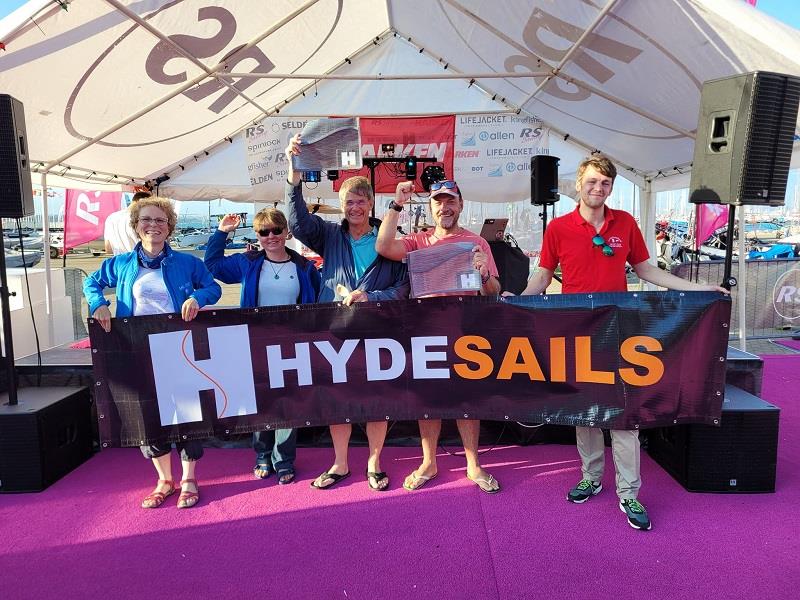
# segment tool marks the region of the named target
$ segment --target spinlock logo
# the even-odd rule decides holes
[[[208,359],[195,360],[190,330],[148,335],[161,425],[202,421],[200,392],[213,392],[218,419],[257,413],[254,371],[267,374],[269,390],[311,386],[316,383],[361,385],[365,382],[394,380],[404,376],[420,381],[437,379],[510,380],[515,377],[537,382],[614,385],[620,380],[631,387],[655,385],[664,375],[664,363],[654,354],[663,350],[660,341],[648,336],[633,336],[622,340],[613,364],[620,365],[613,370],[595,369],[591,336],[551,337],[540,348],[528,337],[510,337],[501,342],[492,342],[482,336],[463,335],[451,340],[448,336],[414,336],[405,345],[393,338],[342,339],[337,347],[327,340],[266,345],[262,352],[251,355],[248,326],[208,327]]]
[[[479,134],[479,138],[481,141],[498,140],[505,140],[514,139],[514,134],[510,132],[504,132],[500,131],[494,132],[481,131]]]
[[[790,321],[800,318],[800,268],[795,268],[786,272],[778,278],[773,289],[773,306],[776,313],[783,318]]]

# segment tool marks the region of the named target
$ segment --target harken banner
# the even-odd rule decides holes
[[[723,398],[730,301],[719,293],[649,292],[559,295],[511,298],[452,297],[346,305],[334,304],[202,311],[196,320],[186,324],[176,314],[114,319],[109,335],[90,319],[100,429],[103,445],[126,446],[279,428],[383,420],[414,420],[422,418],[505,420],[629,429],[685,423],[718,423]]]

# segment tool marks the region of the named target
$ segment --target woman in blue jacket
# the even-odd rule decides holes
[[[131,224],[140,240],[132,252],[118,255],[103,262],[99,270],[87,277],[84,283],[84,292],[91,313],[107,333],[111,330],[110,302],[102,296],[104,288],[116,288],[116,317],[123,317],[180,312],[184,321],[192,321],[203,306],[216,303],[221,296],[221,289],[198,257],[172,250],[166,241],[175,228],[177,216],[169,200],[156,197],[142,199],[130,207]],[[141,503],[142,508],[156,508],[177,490],[171,474],[171,443],[161,443],[141,447],[144,456],[151,459],[158,474],[158,482],[155,489]],[[178,508],[190,508],[199,502],[199,492],[195,474],[196,461],[203,455],[202,441],[190,440],[175,445],[182,462],[181,492],[177,504]]]
[[[228,234],[236,229],[241,221],[237,214],[226,214],[208,243],[204,260],[207,267],[218,280],[228,284],[241,283],[240,303],[242,308],[283,305],[315,302],[320,288],[320,277],[313,263],[285,246],[289,233],[287,221],[283,213],[276,209],[263,209],[254,216],[253,226],[261,249],[223,256]],[[277,473],[279,485],[293,482],[295,477],[294,461],[296,456],[296,429],[278,429],[254,432],[253,447],[256,453],[256,462],[253,472],[256,478],[267,479],[273,471]]]

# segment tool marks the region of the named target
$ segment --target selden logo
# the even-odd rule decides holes
[[[664,363],[654,354],[663,350],[658,339],[646,336],[632,336],[621,341],[615,370],[598,370],[594,359],[591,336],[551,337],[541,347],[526,337],[510,337],[500,343],[476,335],[411,337],[409,348],[392,338],[343,339],[337,349],[329,340],[266,345],[263,353],[251,355],[247,325],[208,328],[209,359],[196,360],[192,352],[192,339],[189,330],[148,335],[161,424],[166,425],[201,420],[200,391],[213,390],[218,419],[256,413],[253,360],[265,361],[270,390],[314,385],[315,380],[339,384],[385,381],[407,376],[419,381],[436,379],[507,380],[517,377],[531,381],[560,383],[614,385],[620,380],[631,386],[651,386],[664,376]],[[264,372],[264,363],[255,365],[257,372]],[[291,373],[287,384],[286,373]]]
[[[773,306],[776,313],[783,318],[789,320],[794,320],[800,318],[800,269],[796,268],[786,272],[777,280],[773,290]]]

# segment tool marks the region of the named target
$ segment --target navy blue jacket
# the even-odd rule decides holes
[[[302,194],[302,185],[294,186],[286,182],[286,201],[288,209],[288,222],[292,234],[305,245],[323,257],[322,278],[322,288],[318,298],[318,302],[332,302],[342,299],[335,290],[337,284],[342,284],[351,291],[357,289],[366,292],[370,301],[403,299],[408,298],[410,288],[406,265],[400,262],[389,260],[379,255],[360,278],[356,278],[353,254],[348,233],[348,222],[344,219],[341,224],[326,221],[317,215],[313,215],[308,212]],[[370,224],[374,227],[380,227],[380,220],[370,218]]]
[[[240,307],[249,308],[258,307],[258,288],[259,278],[266,255],[264,251],[250,251],[224,256],[227,237],[227,233],[217,230],[212,235],[208,242],[204,258],[205,265],[217,280],[228,284],[241,283]],[[306,259],[293,250],[286,248],[291,260],[297,267],[300,290],[297,302],[302,304],[315,302],[320,290],[320,276],[313,262]]]

